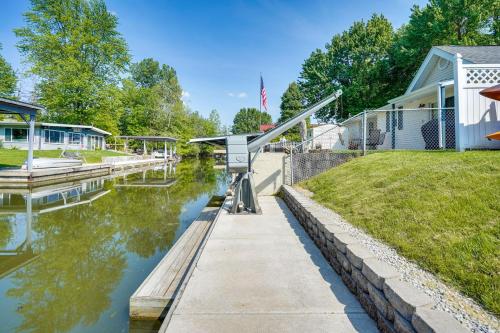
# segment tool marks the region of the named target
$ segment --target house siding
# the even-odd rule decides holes
[[[453,79],[453,64],[446,60],[448,66],[440,70],[439,65],[438,66],[439,61],[435,61],[427,76],[421,81],[418,88],[444,81],[451,80]]]
[[[464,97],[464,105],[460,111],[465,113],[464,117],[465,121],[463,125],[462,139],[465,148],[472,149],[500,149],[500,141],[496,140],[489,141],[485,136],[495,132],[500,131],[500,102],[482,96],[478,93],[484,88],[468,88],[463,89]]]
[[[342,135],[343,139],[346,140],[345,133],[347,128],[334,125],[329,124],[325,125],[321,125],[310,130],[310,137],[312,140],[312,148],[314,149],[319,146],[323,149],[347,149],[342,144],[339,137],[339,134]]]
[[[73,129],[53,127],[48,128],[43,126],[37,126],[35,129],[34,144],[33,146],[34,150],[56,150],[60,149],[69,150],[89,150],[89,141],[91,136],[94,136],[102,138],[102,142],[100,146],[97,146],[98,149],[105,149],[106,145],[105,137],[101,134],[92,130],[84,129],[78,132]],[[28,128],[23,124],[0,124],[0,139],[2,142],[4,148],[14,148],[24,150],[28,150],[28,141],[18,142],[6,142],[5,137],[5,128]],[[45,130],[54,130],[64,132],[64,143],[48,143],[44,142]],[[79,144],[69,144],[69,133],[78,133],[82,134],[81,143]]]

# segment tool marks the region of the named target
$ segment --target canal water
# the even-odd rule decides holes
[[[129,297],[152,270],[201,211],[212,195],[224,194],[227,186],[227,178],[224,173],[213,168],[213,162],[200,160],[188,160],[175,165],[168,165],[137,172],[91,179],[56,185],[49,185],[29,190],[16,190],[0,189],[0,332],[127,332],[141,329],[141,325],[130,325],[128,311]]]

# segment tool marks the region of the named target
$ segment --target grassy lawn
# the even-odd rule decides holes
[[[11,167],[20,167],[24,162],[27,158],[27,150],[22,150],[0,149],[0,168]],[[80,151],[80,154],[85,157],[86,163],[98,163],[102,161],[102,157],[111,156],[119,156],[125,154],[111,151]],[[56,158],[60,156],[62,150],[34,150],[34,157],[51,157]]]
[[[358,158],[299,184],[314,193],[314,199],[339,213],[348,221],[395,248],[400,254],[416,262],[423,268],[435,273],[443,280],[470,296],[496,315],[500,315],[500,152],[489,151],[463,152],[381,152]]]

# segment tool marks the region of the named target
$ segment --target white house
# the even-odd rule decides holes
[[[500,130],[500,102],[482,96],[478,93],[483,89],[500,84],[500,46],[435,46],[429,52],[406,91],[404,95],[389,100],[387,105],[379,109],[366,113],[367,137],[375,149],[425,149],[452,148],[462,151],[466,149],[500,149],[500,141],[490,141],[484,136]],[[346,139],[352,146],[356,146],[362,136],[362,113],[347,120],[342,124],[349,130],[349,135]]]
[[[311,124],[311,126],[308,130],[308,140],[310,143],[310,149],[345,149],[344,146],[345,144],[343,140],[344,134],[348,128],[340,126],[337,124]]]
[[[112,135],[111,133],[92,126],[36,122],[35,126],[33,148],[36,150],[54,150],[58,149],[73,150],[86,150],[105,149],[106,145],[106,136]],[[28,149],[28,126],[25,122],[11,121],[0,121],[0,141],[4,148],[16,148],[24,150]]]

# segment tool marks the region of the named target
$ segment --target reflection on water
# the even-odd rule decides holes
[[[228,180],[223,173],[215,170],[210,162],[193,160],[142,171],[51,186],[29,190],[16,190],[0,189],[0,303],[1,331],[28,332],[128,332],[128,303],[129,297],[198,214],[213,194],[223,194]]]

